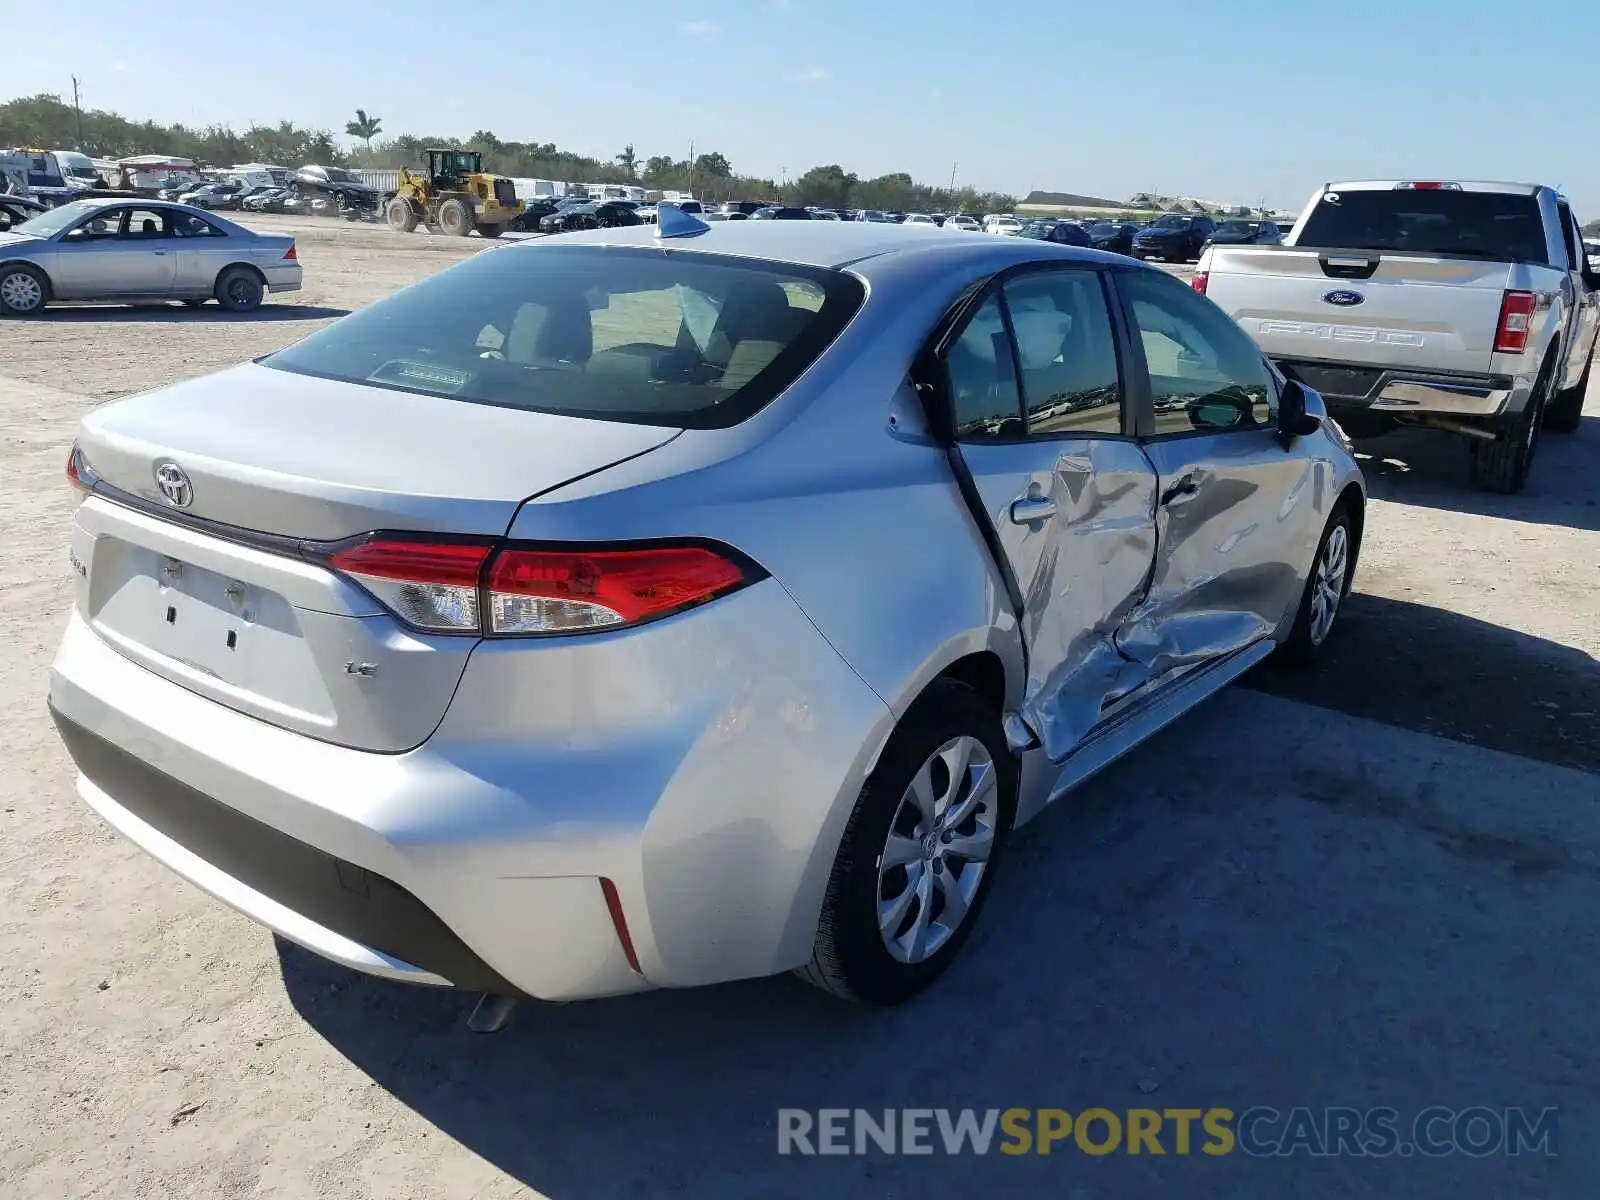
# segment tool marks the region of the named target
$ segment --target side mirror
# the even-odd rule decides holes
[[[1321,428],[1321,419],[1307,412],[1305,392],[1302,385],[1292,379],[1288,379],[1280,393],[1277,418],[1277,430],[1279,443],[1287,450],[1297,437],[1307,436],[1316,432]]]

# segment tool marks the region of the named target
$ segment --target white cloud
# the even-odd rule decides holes
[[[799,81],[813,83],[827,80],[831,74],[826,68],[819,66],[814,66],[799,73],[796,77]]]
[[[702,20],[694,20],[682,23],[680,27],[682,32],[696,36],[711,36],[720,32],[720,26],[714,22]]]

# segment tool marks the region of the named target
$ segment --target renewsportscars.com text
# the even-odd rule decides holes
[[[1406,1118],[1395,1108],[1296,1107],[1284,1110],[1259,1105],[1236,1113],[1232,1108],[1089,1109],[858,1109],[778,1109],[777,1150],[782,1155],[900,1155],[1048,1155],[1057,1151],[1100,1156],[1112,1154],[1283,1157],[1406,1157],[1556,1155],[1557,1109],[1427,1107]]]

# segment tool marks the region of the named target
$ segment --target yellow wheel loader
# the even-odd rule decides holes
[[[497,238],[524,210],[510,179],[482,172],[482,155],[478,152],[429,148],[424,153],[427,163],[426,174],[402,168],[399,188],[386,205],[387,224],[398,232],[410,232],[422,223],[429,231],[464,237],[475,229],[482,237]]]

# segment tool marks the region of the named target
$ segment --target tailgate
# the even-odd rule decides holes
[[[1206,294],[1221,306],[1275,359],[1314,359],[1432,370],[1488,373],[1503,292],[1510,284],[1512,263],[1400,253],[1262,247],[1213,250]]]

